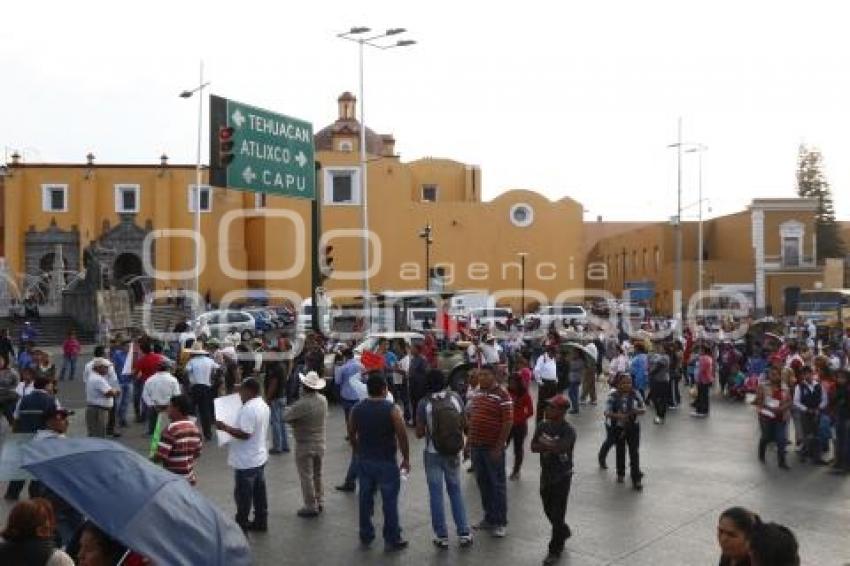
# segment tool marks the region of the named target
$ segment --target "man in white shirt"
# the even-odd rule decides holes
[[[264,468],[268,458],[267,450],[270,409],[260,395],[260,384],[251,377],[242,382],[239,388],[239,394],[243,404],[232,426],[218,420],[214,421],[216,428],[225,432],[234,437],[229,443],[228,463],[235,471],[235,486],[234,495],[237,511],[235,519],[242,529],[263,532],[267,531],[267,500]],[[254,521],[248,521],[252,505],[254,509]]]
[[[142,395],[142,399],[146,406],[153,408],[148,413],[148,431],[151,435],[156,427],[156,423],[160,414],[166,410],[172,397],[182,394],[179,382],[169,371],[172,363],[170,360],[164,358],[161,362],[158,371],[144,383]]]
[[[192,355],[185,368],[190,384],[190,396],[195,406],[204,436],[207,441],[211,440],[212,436],[213,402],[212,373],[220,367],[208,354],[205,350],[193,349],[188,351]]]
[[[552,382],[557,383],[557,372],[555,354],[555,348],[550,346],[537,360],[533,371],[533,375],[536,382],[541,385],[545,382]]]
[[[114,398],[120,394],[120,390],[109,385],[108,376],[112,364],[104,358],[95,358],[92,362],[92,370],[86,381],[86,400],[87,404],[86,415],[86,421],[88,436],[102,438],[106,436],[109,414],[114,402]]]

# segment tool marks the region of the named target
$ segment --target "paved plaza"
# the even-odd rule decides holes
[[[575,459],[577,465],[566,519],[573,531],[561,564],[582,565],[715,565],[720,557],[715,536],[718,513],[729,506],[741,505],[792,528],[800,540],[803,565],[838,566],[850,563],[850,479],[832,476],[823,469],[799,465],[792,456],[790,473],[776,469],[774,453],[769,453],[767,466],[756,460],[756,421],[751,408],[713,398],[711,418],[693,420],[686,411],[671,412],[664,426],[654,426],[650,417],[643,417],[641,455],[646,487],[641,494],[615,482],[614,453],[609,454],[609,471],[598,470],[595,456],[603,435],[600,407],[582,407],[581,415],[569,417],[578,432]],[[294,516],[301,503],[301,494],[292,453],[271,457],[266,470],[270,509],[268,534],[249,534],[257,564],[315,565],[320,564],[468,564],[509,565],[539,564],[544,556],[550,527],[543,514],[538,493],[538,456],[528,455],[520,481],[508,483],[509,531],[506,539],[494,539],[486,534],[478,536],[472,549],[459,549],[454,538],[449,551],[433,548],[426,486],[421,459],[422,443],[411,436],[413,468],[400,499],[403,534],[410,542],[410,548],[398,554],[385,554],[379,537],[370,549],[361,549],[357,537],[357,495],[340,493],[332,488],[343,479],[350,453],[344,438],[342,409],[332,404],[328,425],[327,457],[324,466],[326,493],[325,512],[319,519],[305,520]],[[226,451],[209,444],[198,465],[199,489],[232,515],[235,511],[232,496],[232,474],[226,463]],[[483,517],[473,474],[464,474],[463,485],[471,523]],[[85,406],[80,377],[73,384],[60,383],[60,399],[73,409]],[[147,444],[140,425],[132,425],[120,441],[142,451]],[[84,436],[84,415],[80,411],[73,418],[71,435]],[[380,505],[376,506],[376,526],[381,529]],[[3,517],[10,505],[2,503]]]

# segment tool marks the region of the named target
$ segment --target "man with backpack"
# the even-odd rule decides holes
[[[654,422],[657,425],[663,424],[665,420],[671,391],[670,386],[670,359],[668,355],[658,342],[654,351],[648,355],[648,372],[650,391],[650,398],[655,409],[656,415]]]
[[[435,535],[432,543],[439,548],[448,548],[449,544],[443,501],[443,483],[447,492],[460,546],[467,547],[474,542],[467,519],[460,483],[460,454],[464,445],[464,432],[465,421],[462,401],[458,394],[448,389],[446,376],[439,370],[432,370],[427,373],[429,394],[422,399],[416,408],[416,437],[427,439],[423,455],[428,488],[432,525]]]

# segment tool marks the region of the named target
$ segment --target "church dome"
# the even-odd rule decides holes
[[[339,112],[338,119],[332,124],[318,131],[314,136],[315,150],[320,151],[334,151],[333,140],[336,135],[345,135],[360,139],[360,124],[356,117],[356,98],[350,92],[346,91],[339,96],[338,101]],[[366,148],[368,153],[376,155],[384,155],[384,137],[366,127]]]

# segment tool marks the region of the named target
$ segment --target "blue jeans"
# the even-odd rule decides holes
[[[581,382],[577,382],[573,383],[572,382],[568,384],[567,390],[567,394],[569,398],[570,402],[570,409],[575,412],[579,412],[579,395]]]
[[[272,436],[272,449],[274,452],[289,451],[289,447],[287,437],[285,423],[283,420],[283,412],[286,405],[286,398],[276,398],[270,404],[270,425]]]
[[[344,482],[347,485],[352,485],[356,482],[357,476],[357,460],[356,453],[352,452],[351,458]],[[344,412],[346,425],[346,431],[347,429],[348,417],[353,406],[357,404],[357,401],[353,401],[342,399],[342,404]]]
[[[458,536],[468,535],[470,531],[461,490],[459,473],[460,467],[459,457],[451,457],[424,451],[424,464],[429,492],[429,498],[432,526],[437,537],[446,538],[448,534],[444,510],[443,487],[444,481],[449,499],[452,514],[456,527]]]
[[[499,455],[494,459],[491,455],[491,451],[489,447],[478,446],[471,449],[471,458],[482,501],[482,506],[484,510],[484,520],[491,525],[498,526],[507,526],[507,519],[506,478],[505,465],[505,452],[503,448],[498,451]]]
[[[134,384],[132,376],[122,376],[119,378],[120,388],[120,395],[117,407],[117,420],[121,426],[127,426],[127,411],[132,400]]]
[[[67,372],[68,380],[73,380],[76,372],[77,356],[71,356],[63,355],[63,363],[60,371],[59,380],[63,381],[65,378]]]
[[[385,460],[370,460],[357,457],[357,477],[359,485],[359,534],[361,542],[369,544],[375,537],[375,532],[372,520],[376,492],[380,490],[384,517],[383,536],[385,543],[392,544],[401,541],[401,530],[399,522],[398,499],[400,488],[400,471],[395,461]]]
[[[254,522],[260,525],[267,525],[267,500],[266,485],[264,475],[264,465],[254,468],[234,470],[235,474],[235,482],[234,495],[237,511],[235,520],[241,527],[248,524],[250,511],[253,503],[254,513]]]

